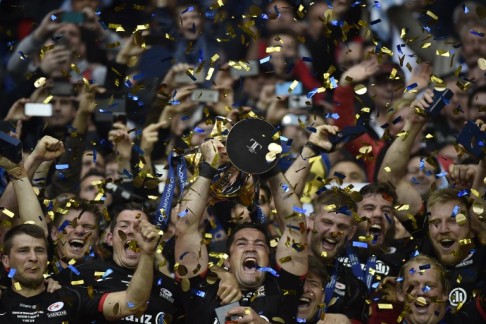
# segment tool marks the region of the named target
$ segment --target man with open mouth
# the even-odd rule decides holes
[[[277,244],[274,259],[271,252],[269,236],[265,227],[255,223],[247,223],[241,224],[232,229],[227,241],[228,256],[221,256],[221,261],[236,278],[243,297],[235,300],[240,304],[229,305],[227,309],[221,309],[221,302],[216,295],[218,286],[208,280],[208,251],[198,227],[200,221],[208,202],[210,184],[221,162],[220,155],[226,149],[218,139],[212,139],[201,144],[201,152],[204,161],[199,168],[199,175],[183,196],[176,224],[176,245],[175,249],[176,267],[176,274],[180,281],[185,307],[188,314],[187,323],[217,323],[217,316],[223,322],[233,320],[243,323],[261,323],[274,322],[295,323],[297,314],[298,302],[308,265],[307,234],[304,218],[299,200],[283,174],[277,169],[270,170],[266,175],[278,213],[284,215],[285,227],[282,237]]]
[[[112,247],[113,251],[112,259],[106,261],[94,260],[78,265],[73,271],[69,270],[63,272],[61,277],[56,278],[64,285],[70,285],[82,281],[80,287],[100,292],[106,292],[117,291],[126,289],[131,280],[143,254],[136,239],[142,222],[148,222],[148,216],[143,210],[140,204],[131,203],[118,206],[115,210],[106,239],[108,245]],[[135,316],[131,315],[121,319],[116,323],[130,323],[139,320],[144,323],[171,323],[181,315],[182,306],[177,295],[175,284],[172,278],[160,272],[155,272],[153,281],[144,282],[146,289],[151,290],[149,302],[145,310]],[[159,232],[151,223],[150,228]]]
[[[486,248],[478,240],[472,229],[470,210],[471,205],[466,197],[460,195],[461,190],[449,189],[443,189],[432,193],[427,201],[428,219],[428,237],[431,249],[425,248],[423,252],[436,257],[445,268],[451,285],[451,291],[449,296],[451,308],[455,309],[473,298],[475,290],[486,288]]]
[[[11,285],[2,295],[0,301],[0,323],[38,323],[42,324],[79,323],[114,321],[127,316],[133,315],[146,307],[150,292],[144,285],[144,280],[153,280],[153,257],[158,237],[158,231],[150,227],[150,223],[146,222],[140,225],[140,230],[136,236],[142,255],[139,263],[128,286],[115,292],[107,292],[101,293],[96,291],[76,290],[69,287],[63,287],[53,292],[48,292],[44,283],[44,275],[47,269],[48,258],[47,247],[47,241],[44,230],[39,226],[31,224],[23,224],[12,227],[7,233],[4,239],[4,254],[2,258],[3,267],[10,269]]]
[[[351,319],[362,322],[366,322],[368,314],[368,308],[366,302],[367,291],[364,283],[354,276],[351,268],[337,262],[338,258],[346,256],[346,246],[351,243],[357,227],[356,204],[348,193],[338,188],[334,188],[323,192],[312,201],[314,212],[308,219],[308,226],[311,231],[309,244],[311,253],[322,261],[331,277],[325,301],[326,306],[325,312],[344,314]]]
[[[485,290],[480,291],[477,298],[463,305],[460,311],[452,311],[449,307],[451,302],[448,296],[450,288],[450,284],[445,271],[441,264],[433,258],[425,255],[418,255],[407,262],[402,266],[399,276],[400,279],[397,291],[398,300],[404,304],[404,309],[398,321],[408,324],[426,324],[445,323],[449,324],[464,323],[484,323],[486,319],[485,305],[486,306]]]
[[[98,237],[98,224],[100,216],[96,207],[81,199],[71,198],[61,205],[55,213],[54,220],[50,228],[50,235],[49,239],[54,243],[53,260],[49,266],[51,271],[56,274],[61,272],[68,267],[69,264],[72,264],[73,260],[77,263],[82,263],[89,257],[90,251]]]

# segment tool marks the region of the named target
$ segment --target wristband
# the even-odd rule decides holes
[[[216,174],[218,170],[212,167],[209,163],[205,162],[203,162],[199,167],[199,176],[212,180],[213,178]]]
[[[308,142],[303,146],[310,148],[315,154],[315,156],[321,155],[323,153],[328,153],[331,151],[321,148],[321,147],[314,144],[310,142]]]
[[[20,180],[21,178],[25,178],[27,177],[27,173],[23,165],[21,166],[19,166],[7,171],[9,178],[11,181]]]

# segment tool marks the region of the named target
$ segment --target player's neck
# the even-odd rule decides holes
[[[40,284],[32,286],[25,285],[21,285],[19,282],[13,281],[12,284],[12,290],[24,297],[28,297],[27,298],[35,296],[41,294],[45,289],[44,281],[40,283]]]

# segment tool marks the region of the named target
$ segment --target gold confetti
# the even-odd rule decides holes
[[[391,173],[391,168],[387,166],[385,167],[384,168],[385,172],[389,173],[390,171]]]
[[[434,14],[434,13],[429,10],[426,12],[427,15],[435,20],[438,20],[438,16]]]
[[[14,282],[14,287],[16,291],[20,291],[22,288],[20,283],[18,282]]]
[[[393,309],[393,305],[392,304],[384,303],[379,303],[378,306],[379,309]]]
[[[426,42],[428,43],[424,43],[421,47],[422,48],[428,48],[433,44],[430,42]]]
[[[45,104],[49,103],[53,97],[54,96],[51,95],[47,96],[45,100],[42,102]]]
[[[149,28],[149,24],[145,24],[143,25],[137,25],[135,31],[146,30],[150,29]]]
[[[2,213],[11,218],[12,218],[16,215],[13,212],[5,208],[3,208],[2,211]]]
[[[71,281],[71,285],[75,286],[76,285],[80,285],[84,284],[84,280],[79,280],[75,281]]]
[[[281,46],[270,46],[272,47],[267,47],[266,49],[266,53],[270,53],[279,52],[281,51]]]
[[[461,277],[460,273],[456,279],[456,281],[459,285],[460,284],[462,280],[462,275]]]
[[[460,245],[467,245],[472,243],[472,240],[469,238],[465,239],[463,239],[459,241]]]
[[[361,84],[357,84],[354,88],[354,92],[359,95],[364,95],[367,91],[367,87],[365,85]]]
[[[421,296],[417,298],[416,301],[420,306],[426,306],[427,304],[426,299],[423,297]]]
[[[484,58],[479,58],[477,62],[479,68],[484,71],[486,70],[486,59]]]
[[[45,85],[46,79],[45,77],[41,77],[37,79],[34,83],[35,88],[37,88],[41,87]]]
[[[189,291],[190,287],[190,282],[188,278],[182,278],[181,281],[181,288],[183,292],[185,292]]]
[[[291,256],[286,256],[279,259],[280,264],[282,264],[288,262],[292,260]]]
[[[463,226],[466,222],[467,220],[465,215],[461,213],[459,214],[457,214],[455,218],[456,218],[456,223],[461,226]]]
[[[71,69],[78,74],[80,74],[80,70],[79,69],[75,63],[71,63],[70,66]]]

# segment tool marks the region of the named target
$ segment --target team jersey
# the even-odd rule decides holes
[[[243,297],[240,301],[240,306],[247,306],[252,308],[263,318],[270,322],[287,323],[296,323],[297,312],[299,300],[302,293],[303,285],[305,278],[296,276],[285,271],[277,268],[275,274],[267,273],[263,285],[256,290],[243,292]],[[215,282],[208,280],[207,271],[206,273],[190,279],[190,289],[183,293],[184,305],[187,314],[186,323],[210,324],[219,324],[215,313],[215,309],[221,306],[217,294],[219,286],[219,280]]]
[[[53,293],[49,293],[45,291],[38,295],[31,297],[25,297],[19,294],[10,288],[3,292],[0,301],[0,323],[5,324],[27,323],[46,324],[68,323],[73,324],[79,324],[103,321],[102,309],[105,295],[99,294],[94,294],[90,296],[86,293],[67,287],[63,287]]]
[[[91,286],[96,292],[101,293],[126,290],[134,274],[134,270],[121,267],[112,261],[108,262],[100,261],[91,261],[82,264],[71,270],[68,268],[58,274],[55,278],[62,284],[74,285],[78,289],[90,289]],[[140,316],[130,315],[115,323],[134,323],[161,324],[167,324],[174,323],[176,318],[182,315],[183,306],[175,284],[173,278],[166,276],[159,272],[155,272],[154,283],[147,283],[147,289],[151,289],[151,293],[147,309]]]

